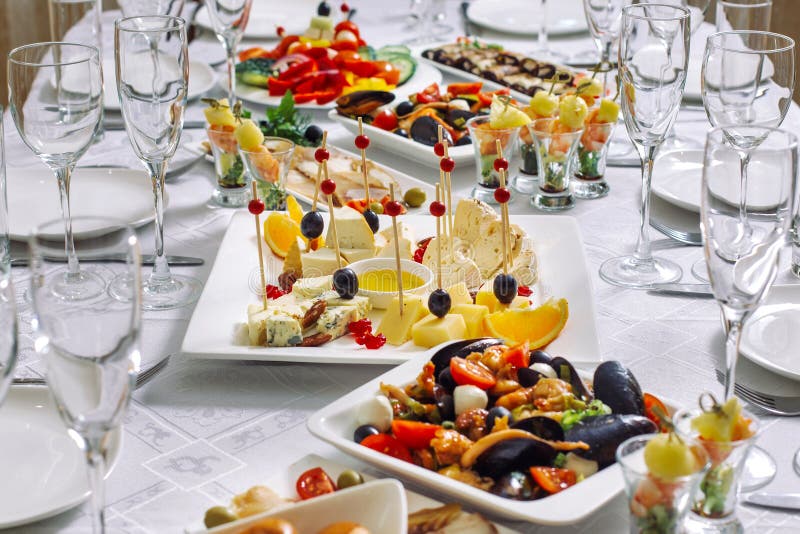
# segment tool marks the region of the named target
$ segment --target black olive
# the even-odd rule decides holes
[[[464,135],[456,141],[455,146],[463,146],[470,145],[472,144],[472,140],[470,136],[468,135]]]
[[[310,211],[303,215],[301,222],[301,234],[308,239],[314,239],[318,237],[322,234],[324,227],[324,222],[320,213],[316,211]]]
[[[359,443],[369,436],[376,435],[381,433],[379,429],[372,425],[366,424],[358,427],[354,432],[354,441]]]
[[[453,391],[457,385],[453,378],[449,367],[446,367],[439,373],[438,378],[438,384],[444,388],[449,392]]]
[[[401,128],[397,128],[393,133],[404,138],[408,138],[408,132],[405,130]]]
[[[490,493],[509,499],[521,501],[527,501],[536,499],[539,494],[544,492],[534,483],[532,483],[531,477],[520,471],[512,471],[498,479],[492,488]]]
[[[451,307],[451,298],[447,291],[440,288],[435,290],[429,295],[428,304],[429,311],[437,317],[444,317],[449,311]]]
[[[364,218],[369,226],[373,234],[377,233],[379,229],[380,225],[380,221],[378,215],[370,209],[366,209],[363,213]]]
[[[442,420],[454,420],[456,416],[455,413],[453,396],[445,392],[436,395],[436,404],[439,411],[439,414]],[[444,391],[442,388],[440,391]]]
[[[314,146],[318,146],[321,142],[323,135],[323,130],[319,126],[311,124],[307,127],[304,133],[304,138]]]
[[[530,353],[530,364],[539,363],[544,363],[550,365],[552,361],[552,357],[545,351],[541,350],[535,350]]]
[[[414,108],[414,104],[407,100],[399,103],[395,108],[395,112],[398,117],[401,117],[409,114],[413,112]]]
[[[330,16],[331,12],[331,7],[329,3],[325,1],[321,1],[323,2],[320,2],[317,8],[317,15],[322,16],[326,16],[324,17]]]
[[[358,281],[356,273],[352,269],[344,267],[335,271],[333,275],[333,286],[342,299],[352,299],[358,291]]]
[[[517,295],[518,289],[518,285],[516,279],[510,274],[505,274],[501,273],[496,276],[493,283],[493,292],[498,301],[504,304],[510,304]]]
[[[486,426],[487,432],[491,432],[494,426],[496,420],[503,417],[508,417],[507,421],[509,425],[512,423],[512,419],[511,412],[507,409],[503,407],[495,406],[489,410],[486,419]]]

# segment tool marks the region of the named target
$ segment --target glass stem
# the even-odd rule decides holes
[[[735,313],[725,310],[726,338],[725,370],[724,395],[725,400],[731,398],[734,393],[736,364],[738,358],[742,327],[743,325],[743,316],[739,313]]]
[[[80,275],[79,263],[75,249],[72,226],[69,194],[72,165],[67,165],[54,170],[57,181],[60,197],[61,208],[65,229],[65,255],[68,261],[68,270],[67,277],[74,278]]]
[[[751,232],[747,216],[747,190],[748,170],[751,154],[749,150],[744,150],[739,152],[740,162],[740,188],[741,194],[739,204],[739,216],[741,229],[743,238],[747,238],[750,236]]]
[[[601,53],[601,63],[604,68],[610,67],[610,60],[612,48],[613,41],[609,40],[601,44],[602,48]],[[607,71],[603,73],[603,97],[606,97],[608,93],[607,94],[608,76],[609,72]]]
[[[155,258],[153,270],[150,279],[153,281],[167,281],[170,277],[170,271],[164,251],[163,218],[164,216],[164,184],[166,168],[166,159],[161,161],[153,162],[148,164],[152,182],[156,215],[155,220]]]
[[[652,175],[655,157],[658,150],[658,145],[647,145],[642,148],[643,163],[642,168],[641,210],[639,234],[634,256],[639,262],[646,263],[652,262],[652,258],[649,233],[650,209],[650,194]]]
[[[232,109],[235,102],[235,64],[236,44],[235,39],[226,36],[224,40],[224,47],[226,52],[227,60],[226,59],[228,79],[227,81],[228,97],[228,102]]]
[[[89,480],[89,485],[91,492],[91,513],[92,529],[95,534],[101,534],[105,533],[105,521],[104,510],[105,506],[104,491],[105,461],[104,438],[94,438],[84,437],[84,445],[87,463]]]
[[[540,51],[544,51],[548,50],[547,20],[547,11],[546,0],[540,0],[540,23],[538,35],[538,47]]]

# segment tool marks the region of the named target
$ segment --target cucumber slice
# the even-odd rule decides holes
[[[411,55],[411,51],[409,47],[402,45],[388,45],[380,48],[377,52],[377,54],[388,54]]]
[[[417,63],[413,58],[409,56],[393,55],[386,59],[391,64],[400,71],[400,78],[397,85],[401,85],[413,76],[416,69]]]
[[[362,59],[367,60],[376,60],[376,53],[373,47],[366,45],[368,46],[362,46],[358,48],[357,52],[361,57]]]

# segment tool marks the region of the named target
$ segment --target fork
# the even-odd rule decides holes
[[[771,396],[753,389],[740,383],[736,383],[734,389],[735,393],[743,399],[760,408],[772,414],[786,416],[795,416],[800,415],[800,397]],[[723,372],[719,370],[715,370],[717,381],[723,384],[725,378]]]
[[[147,369],[139,373],[136,378],[135,389],[139,389],[151,380],[168,365],[171,355],[168,355],[163,359]],[[32,377],[27,377],[23,378],[14,378],[12,381],[12,385],[46,385],[46,381],[44,378]]]
[[[651,226],[668,237],[675,240],[688,245],[698,246],[702,245],[702,232],[684,231],[673,228],[657,220],[651,218],[650,222]]]

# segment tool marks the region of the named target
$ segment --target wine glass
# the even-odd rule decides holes
[[[730,143],[737,147],[740,160],[740,168],[737,174],[744,183],[748,180],[749,152],[760,143],[759,130],[744,130],[754,133],[755,137],[743,133],[741,126],[754,125],[779,128],[790,106],[795,83],[795,72],[794,41],[783,35],[760,31],[733,31],[714,34],[707,39],[701,75],[701,92],[706,113],[712,126],[723,126]],[[692,273],[701,280],[707,280],[707,267],[701,259],[692,266]],[[752,231],[743,216],[743,240]],[[745,213],[746,196],[742,196],[740,209]],[[744,192],[750,191],[742,186]]]
[[[772,0],[716,0],[716,31],[743,30],[758,30],[767,31],[770,27],[772,7]]]
[[[712,0],[640,0],[640,3],[665,4],[687,8],[690,13],[690,29],[692,35],[698,31],[705,19],[705,17]]]
[[[96,298],[77,301],[58,298],[48,288],[54,279],[61,279],[62,264],[49,260],[57,244],[51,241],[51,236],[58,231],[59,221],[50,221],[34,229],[29,239],[32,301],[34,316],[32,323],[35,348],[45,362],[47,383],[56,402],[59,413],[70,434],[84,451],[87,463],[91,493],[91,518],[94,533],[104,532],[104,477],[106,473],[105,457],[111,431],[119,425],[128,406],[140,363],[139,345],[141,314],[141,259],[138,240],[131,228],[114,219],[76,217],[76,223],[115,229],[109,233],[87,237],[78,243],[79,250],[119,253],[126,259],[124,264],[115,266],[115,272],[121,270],[131,282],[132,291],[129,300],[120,301],[103,294]]]
[[[0,404],[2,404],[13,375],[17,357],[17,326],[14,290],[11,279],[10,256],[10,244],[8,232],[8,216],[6,186],[3,119],[3,106],[0,106]]]
[[[539,13],[538,17],[539,23],[537,33],[537,45],[531,53],[536,59],[544,59],[558,61],[564,61],[568,58],[565,54],[552,50],[549,45],[548,38],[548,15],[547,0],[539,0]]]
[[[184,6],[184,0],[117,0],[118,5],[122,13],[123,17],[127,17],[153,15],[161,15],[180,16]]]
[[[689,11],[681,7],[653,4],[638,4],[624,7],[623,11],[618,61],[622,113],[628,134],[642,161],[641,215],[638,240],[634,254],[610,259],[601,265],[600,276],[609,283],[634,288],[644,288],[654,283],[677,281],[682,275],[681,268],[673,262],[652,256],[649,235],[649,198],[654,161],[659,148],[671,130],[683,96],[689,57]]]
[[[155,203],[155,248],[156,258],[153,270],[143,285],[143,304],[145,309],[171,309],[197,300],[202,286],[195,278],[171,274],[164,250],[163,222],[164,212],[164,181],[167,164],[174,154],[180,139],[187,100],[188,74],[188,62],[185,23],[181,18],[155,15],[120,19],[115,22],[116,81],[121,110],[128,136],[135,153],[149,172],[153,184]],[[129,291],[124,278],[116,278],[109,289],[115,297],[125,299]]]
[[[8,79],[10,111],[20,136],[27,146],[54,172],[60,194],[63,223],[64,249],[69,268],[57,279],[51,279],[53,292],[65,300],[81,300],[96,296],[105,290],[106,283],[95,271],[81,268],[75,250],[70,209],[70,178],[75,165],[92,143],[99,129],[102,117],[103,87],[102,70],[98,48],[92,46],[70,43],[49,42],[26,45],[12,50],[8,57]]]
[[[228,93],[228,100],[230,107],[236,103],[235,93],[235,57],[236,49],[241,40],[248,21],[253,0],[205,0],[206,9],[217,37],[223,45],[227,55]]]
[[[609,65],[614,43],[619,39],[622,11],[624,7],[631,4],[633,0],[583,0],[584,12],[590,32],[600,55],[600,62],[603,67]],[[607,72],[604,72],[603,93],[607,93]]]

